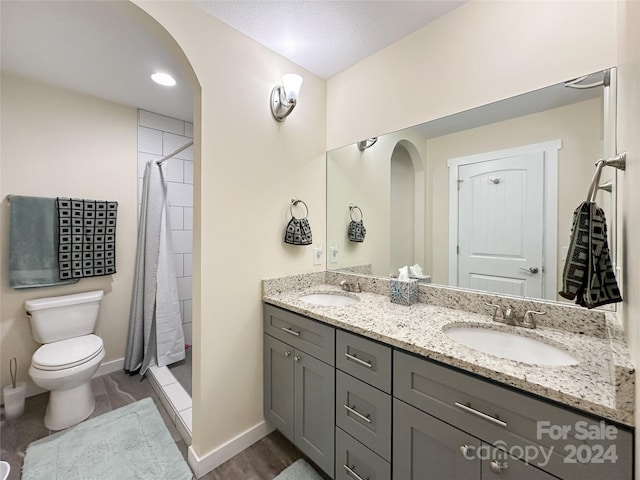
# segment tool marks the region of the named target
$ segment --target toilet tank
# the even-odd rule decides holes
[[[29,317],[34,341],[41,343],[48,343],[94,333],[100,305],[103,295],[103,290],[93,291],[69,295],[35,299],[25,301],[25,308]]]

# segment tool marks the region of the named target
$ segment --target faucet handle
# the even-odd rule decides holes
[[[536,328],[536,323],[533,316],[536,315],[543,316],[541,315],[546,315],[546,312],[527,310],[523,317],[522,326],[529,328]]]
[[[495,321],[498,314],[500,318],[504,318],[503,309],[502,311],[502,306],[498,304],[494,304],[486,302],[485,301],[485,305],[494,308],[493,317],[491,318]]]

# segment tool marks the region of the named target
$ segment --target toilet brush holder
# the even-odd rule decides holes
[[[3,388],[5,418],[10,419],[21,416],[24,412],[25,398],[25,382],[16,382],[15,387],[12,385],[8,385]]]

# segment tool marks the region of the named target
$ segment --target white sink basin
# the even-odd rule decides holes
[[[357,297],[348,296],[338,293],[319,293],[315,294],[310,294],[299,297],[299,300],[313,305],[324,306],[345,306],[354,304],[360,302]]]
[[[564,350],[539,340],[514,333],[474,326],[459,326],[443,330],[447,336],[457,342],[478,351],[495,356],[534,365],[557,366],[566,366],[578,364],[580,361]]]

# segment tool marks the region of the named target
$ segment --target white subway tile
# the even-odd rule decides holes
[[[184,303],[184,307],[183,309],[184,313],[182,317],[183,324],[189,325],[190,330],[191,329],[192,315],[192,299],[186,299],[188,300],[184,300],[183,305]],[[192,343],[190,342],[186,342],[190,344]]]
[[[180,383],[174,383],[168,385],[163,388],[168,397],[174,409],[178,412],[192,407],[192,402],[191,398]]]
[[[177,413],[175,425],[178,431],[184,442],[188,445],[192,445],[191,424],[192,415],[191,413],[192,409],[189,408]]]
[[[161,131],[139,126],[138,131],[138,151],[158,155],[162,155],[163,141],[163,135]]]
[[[184,254],[184,258],[183,261],[184,265],[183,272],[183,276],[192,276],[192,254]]]
[[[181,277],[177,279],[177,283],[179,299],[184,300],[192,299],[192,277]]]
[[[154,365],[149,367],[152,371],[155,378],[157,382],[160,386],[164,386],[169,385],[176,382],[175,377],[170,373],[168,368],[164,367],[159,367]]]
[[[172,231],[172,238],[173,248],[174,254],[192,253],[193,249],[193,236],[192,231]]]
[[[184,134],[185,125],[184,121],[158,114],[142,110],[139,110],[139,125],[141,126],[172,133],[180,135]]]
[[[189,161],[185,160],[184,163],[184,183],[191,184],[193,184],[193,161]]]
[[[175,265],[175,269],[176,277],[180,277],[184,276],[184,255],[180,254],[174,254]]]
[[[168,182],[168,201],[170,206],[180,206],[193,207],[193,186],[191,185],[172,182]]]
[[[170,221],[170,225],[172,230],[184,230],[184,207],[179,207],[169,206]]]
[[[184,135],[188,137],[193,138],[193,123],[191,122],[185,122],[185,128]]]
[[[168,182],[184,183],[184,170],[183,165],[184,161],[180,159],[176,158],[172,158],[164,162],[166,166],[165,165],[166,178]]]
[[[188,207],[184,207],[183,218],[184,224],[183,222],[184,227],[182,227],[186,230],[193,230],[193,208]]]
[[[163,133],[163,155],[167,155],[172,153],[176,150],[193,139],[180,135],[176,135],[169,133]],[[177,158],[187,160],[193,160],[193,146],[190,147],[177,154],[174,158]]]

